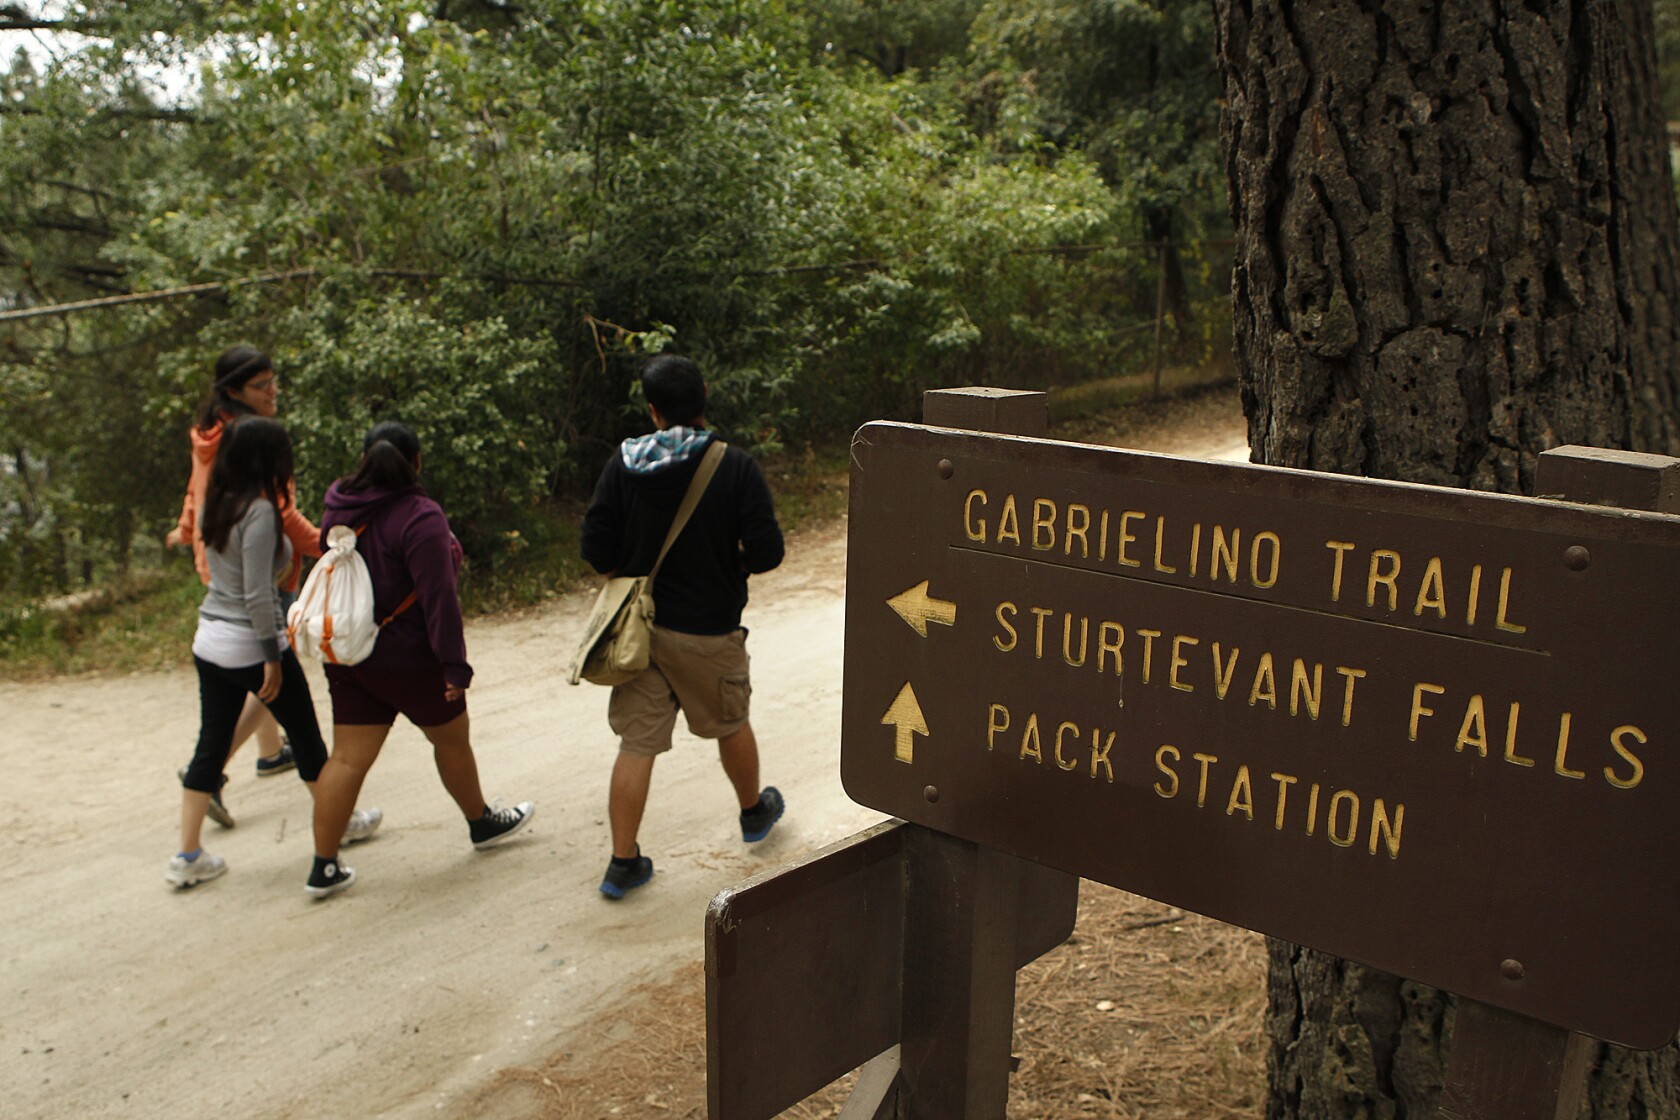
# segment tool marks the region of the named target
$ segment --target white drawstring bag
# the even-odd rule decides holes
[[[300,654],[334,665],[355,665],[365,660],[372,652],[381,629],[415,602],[417,593],[413,592],[384,620],[375,622],[373,586],[366,565],[356,548],[361,530],[338,524],[327,532],[327,550],[315,565],[287,616],[287,640]]]

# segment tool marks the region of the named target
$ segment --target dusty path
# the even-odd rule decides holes
[[[480,854],[434,775],[425,741],[406,725],[394,733],[362,801],[386,810],[386,830],[346,856],[362,878],[350,893],[317,905],[301,892],[309,855],[307,794],[293,776],[256,781],[248,753],[235,761],[226,798],[239,823],[231,832],[206,825],[206,845],[230,863],[224,880],[175,893],[161,879],[173,843],[178,787],[173,776],[196,734],[196,677],[187,671],[0,686],[4,726],[4,923],[0,927],[0,1083],[6,1117],[448,1117],[451,1101],[503,1066],[533,1063],[564,1046],[572,1031],[632,986],[700,957],[706,900],[741,877],[833,842],[881,818],[846,798],[837,775],[845,536],[843,523],[791,537],[787,564],[755,582],[748,612],[755,677],[754,724],[764,749],[764,777],[787,794],[789,813],[767,842],[741,845],[731,796],[709,746],[684,736],[658,769],[641,841],[658,866],[653,884],[615,905],[595,893],[606,855],[605,788],[615,743],[605,724],[606,690],[568,687],[562,677],[588,602],[575,594],[528,615],[472,623],[467,636],[477,675],[470,706],[487,795],[537,801],[538,815],[522,839]],[[1223,417],[1133,441],[1139,446],[1208,458],[1246,458],[1240,417]],[[326,725],[325,687],[315,673],[313,694]]]

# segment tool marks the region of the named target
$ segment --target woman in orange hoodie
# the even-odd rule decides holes
[[[191,547],[200,580],[208,587],[210,576],[203,540],[198,535],[199,513],[203,506],[211,466],[225,430],[244,416],[275,417],[279,384],[270,357],[253,347],[240,345],[225,350],[216,361],[212,385],[191,432],[192,467],[177,527],[165,539],[170,546]],[[289,743],[282,739],[280,729],[265,707],[254,696],[248,699],[229,746],[228,758],[255,732],[261,753],[255,766],[258,777],[273,776],[296,767]],[[303,557],[320,557],[319,529],[296,509],[294,484],[279,504],[283,532],[293,547],[293,564],[279,585],[288,606],[299,585]],[[209,816],[225,828],[236,824],[217,791],[211,800]]]

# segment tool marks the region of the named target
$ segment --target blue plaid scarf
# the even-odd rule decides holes
[[[709,430],[684,426],[675,426],[643,436],[628,438],[622,442],[620,452],[625,469],[635,474],[650,474],[680,463],[702,452],[713,437]]]

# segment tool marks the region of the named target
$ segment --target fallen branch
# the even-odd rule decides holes
[[[300,268],[227,281],[212,282],[57,304],[0,311],[0,323],[71,314],[84,311],[224,293],[238,287],[313,278],[323,273],[318,268]],[[378,278],[428,280],[464,278],[523,286],[545,286],[564,287],[577,286],[572,280],[485,274],[471,274],[465,277],[438,271],[389,268],[365,269],[366,275]]]
[[[1120,928],[1124,931],[1133,931],[1181,922],[1192,915],[1180,912],[1138,922],[1126,924]]]
[[[315,275],[316,269],[298,269],[239,280],[198,284],[166,289],[120,295],[38,307],[21,308],[0,312],[0,322],[12,322],[42,317],[66,315],[81,311],[162,301],[192,296],[226,292],[235,287],[258,283],[273,283]]]

